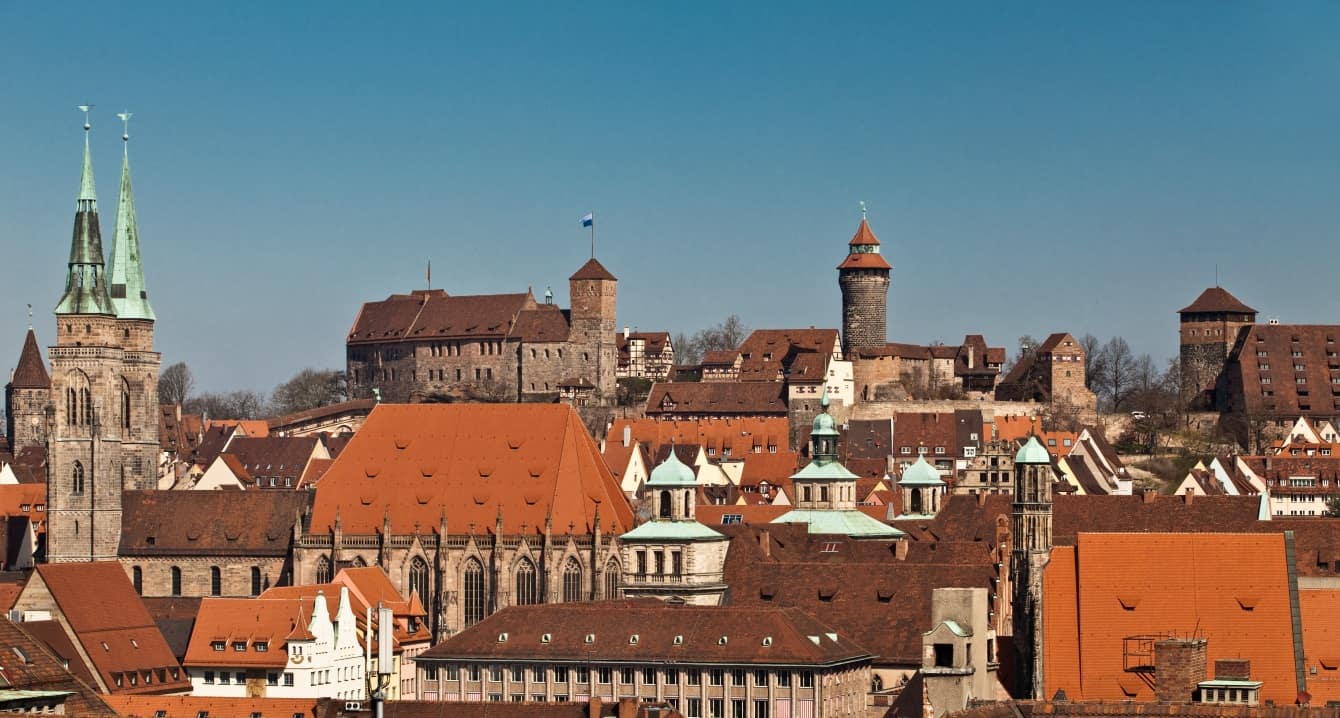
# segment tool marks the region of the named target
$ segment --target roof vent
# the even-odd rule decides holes
[[[673,645],[683,645],[683,635],[675,635],[673,641]]]
[[[541,637],[541,642],[546,644],[550,643],[552,639],[551,634],[547,633],[543,633]]]
[[[639,634],[632,634],[629,639],[629,645],[636,645],[639,641]]]
[[[769,647],[773,644],[773,639],[771,636],[767,636],[762,639],[762,647]]]
[[[498,635],[497,641],[500,643],[503,643],[507,641],[510,635],[506,632],[503,632]]]
[[[718,641],[718,645],[723,645],[721,646],[727,645],[728,641],[728,636],[722,635]]]
[[[830,640],[834,642],[838,642],[838,634],[834,632],[829,632],[825,634]]]
[[[821,645],[821,638],[817,635],[809,635],[808,637],[810,641],[816,645],[816,646]]]
[[[595,633],[588,633],[585,637],[585,643],[590,644],[594,643],[595,637]]]

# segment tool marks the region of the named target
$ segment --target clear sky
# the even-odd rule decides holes
[[[1299,323],[1340,323],[1335,278],[1340,179],[1340,3],[1300,2],[665,3],[0,3],[0,366],[16,362],[31,301],[43,345],[52,341],[52,310],[61,292],[78,185],[83,101],[95,103],[93,140],[104,232],[110,245],[121,147],[116,111],[132,110],[132,159],[144,259],[165,364],[185,359],[203,389],[269,389],[304,366],[342,367],[344,338],[360,302],[423,286],[425,263],[433,259],[433,284],[459,294],[552,289],[566,306],[566,279],[589,253],[580,215],[597,211],[597,256],[620,280],[619,325],[689,332],[737,312],[750,327],[840,326],[836,271],[864,202],[894,269],[888,326],[892,341],[954,341],[971,332],[1012,348],[1021,333],[1119,334],[1160,360],[1176,353],[1176,311],[1213,283],[1218,262],[1221,284],[1268,317]]]

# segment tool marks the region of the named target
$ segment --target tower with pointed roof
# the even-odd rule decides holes
[[[591,375],[572,378],[585,379],[594,384],[604,402],[612,402],[616,392],[617,340],[616,303],[617,279],[593,257],[570,277],[570,315],[571,329],[570,340],[581,355],[579,367]]]
[[[50,400],[50,378],[33,329],[29,327],[18,361],[6,386],[6,403],[7,435],[10,449],[15,455],[26,449],[43,447],[45,443],[45,412]]]
[[[1036,436],[1031,436],[1015,455],[1015,472],[1012,511],[1012,535],[1011,570],[1013,642],[1019,657],[1015,697],[1043,699],[1043,641],[1042,625],[1043,575],[1052,547],[1052,471],[1051,456]]]
[[[1256,322],[1257,312],[1220,287],[1216,286],[1204,290],[1193,303],[1179,310],[1180,359],[1183,399],[1186,404],[1199,408],[1211,408],[1216,383],[1241,330]]]
[[[842,329],[842,348],[845,356],[850,359],[853,351],[861,348],[884,346],[887,342],[887,299],[890,282],[891,266],[882,255],[880,243],[870,228],[863,209],[861,222],[857,231],[849,243],[849,254],[837,267],[842,298],[843,325]]]
[[[157,380],[160,357],[153,349],[153,315],[145,296],[127,155],[123,168],[112,269],[104,259],[89,143],[90,124],[86,121],[83,166],[64,294],[56,307],[56,345],[50,348],[51,377],[48,448],[48,561],[63,562],[116,559],[121,530],[122,490],[155,488],[157,473]]]

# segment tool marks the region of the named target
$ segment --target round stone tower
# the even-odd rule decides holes
[[[854,350],[865,347],[877,347],[886,345],[887,296],[890,283],[891,265],[880,255],[880,244],[863,216],[857,232],[849,243],[849,254],[838,267],[843,311],[842,347],[845,358],[850,359]]]

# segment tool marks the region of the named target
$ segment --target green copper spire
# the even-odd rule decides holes
[[[107,272],[111,301],[119,319],[137,319],[154,321],[156,317],[148,301],[140,255],[140,250],[133,191],[128,158],[128,123],[131,113],[125,112],[117,114],[125,124],[123,136],[123,163],[113,246]]]
[[[103,256],[89,143],[90,124],[88,120],[89,105],[79,106],[85,114],[85,143],[81,182],[67,274],[67,281],[65,291],[55,310],[56,314],[115,314],[105,285]]]

